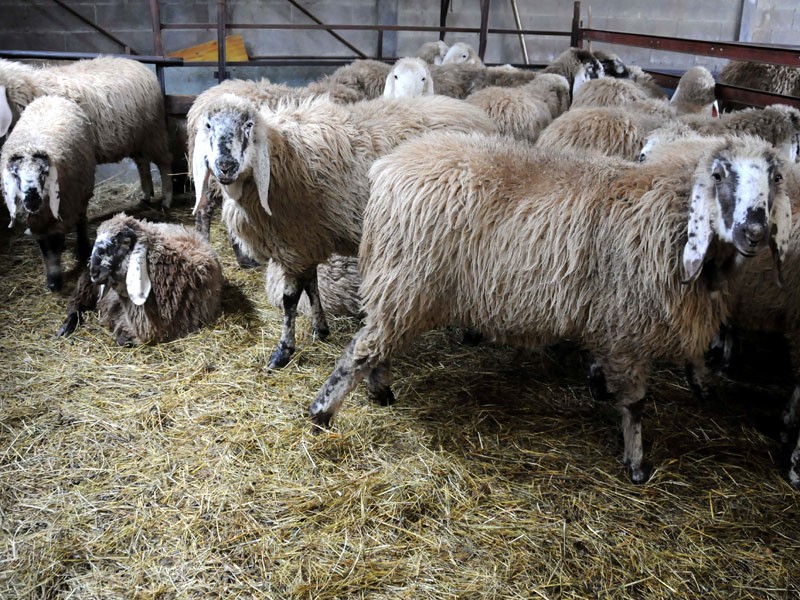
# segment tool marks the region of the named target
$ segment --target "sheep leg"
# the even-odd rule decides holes
[[[238,242],[233,236],[229,236],[229,240],[236,259],[239,266],[244,269],[256,268],[262,265],[260,263],[245,253]]]
[[[315,266],[303,279],[303,288],[308,297],[311,311],[312,325],[312,332],[318,339],[323,340],[327,339],[330,332],[323,307],[322,306],[318,286],[317,268]]]
[[[215,209],[215,205],[218,199],[218,195],[208,190],[202,196],[195,210],[195,229],[206,241],[210,241],[210,233],[211,223]]]
[[[367,388],[367,396],[371,402],[384,406],[388,406],[394,403],[395,399],[394,395],[390,387],[391,381],[391,367],[389,359],[377,364],[370,372],[366,382]]]
[[[283,294],[284,316],[281,337],[278,345],[270,357],[269,368],[276,369],[286,366],[295,350],[295,327],[297,308],[298,303],[303,290],[303,284],[300,278],[284,273],[284,289]]]
[[[77,234],[77,242],[75,255],[78,262],[79,267],[83,269],[87,266],[89,258],[91,254],[92,247],[92,243],[89,237],[87,219],[86,215],[82,215],[79,219],[76,230]]]
[[[158,164],[158,167],[160,175],[162,188],[162,200],[161,205],[164,210],[170,209],[173,196],[173,182],[170,163],[167,162]]]
[[[143,193],[141,201],[143,205],[148,205],[154,195],[154,191],[152,177],[149,160],[141,158],[133,158],[137,168]]]
[[[591,396],[595,403],[604,403],[608,402],[610,398],[605,375],[602,364],[596,360],[590,354],[587,356],[589,364],[587,371],[587,384]]]
[[[647,370],[632,361],[619,359],[613,363],[602,361],[606,374],[609,391],[618,398],[617,406],[621,413],[624,445],[623,462],[628,468],[631,481],[635,484],[645,483],[649,479],[651,468],[645,463],[642,438],[642,418],[646,386]]]
[[[347,346],[338,361],[333,371],[319,389],[309,408],[309,415],[316,430],[329,427],[332,418],[340,408],[345,398],[363,378],[367,369],[366,361],[357,362],[354,356],[354,349],[360,334],[360,331]]]
[[[83,316],[85,312],[91,311],[96,309],[98,293],[98,286],[92,282],[88,270],[84,270],[77,283],[76,288],[68,304],[67,311],[67,315],[62,325],[59,329],[56,335],[60,337],[71,335],[78,326],[83,323]]]
[[[685,368],[686,378],[690,388],[697,399],[704,402],[715,400],[716,393],[711,384],[713,378],[711,370],[707,367],[704,357],[696,357],[686,361]]]
[[[54,292],[62,290],[63,285],[63,278],[61,270],[61,258],[65,245],[65,237],[64,233],[58,232],[42,236],[37,239],[42,254],[46,275],[47,288]]]

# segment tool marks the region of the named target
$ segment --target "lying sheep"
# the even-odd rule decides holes
[[[679,157],[657,164],[630,164],[615,160],[589,160],[569,154],[543,152],[524,143],[493,136],[438,133],[412,140],[375,162],[370,172],[371,187],[359,257],[365,322],[310,405],[309,413],[315,425],[326,426],[355,385],[366,377],[369,398],[386,403],[392,401],[389,360],[425,331],[450,324],[469,324],[490,340],[535,347],[561,340],[572,339],[594,354],[603,365],[609,389],[617,397],[622,414],[626,462],[635,483],[649,477],[643,459],[641,421],[646,382],[654,362],[702,356],[727,313],[726,295],[709,290],[704,273],[709,266],[736,263],[771,246],[778,265],[784,259],[791,218],[789,201],[779,180],[782,162],[768,144],[754,138],[730,138],[699,159]]]
[[[430,64],[440,65],[449,48],[447,44],[441,40],[423,43],[418,50],[413,55],[419,58]]]
[[[719,72],[719,83],[766,91],[777,94],[800,97],[800,68],[783,65],[765,64],[750,62],[731,61]]]
[[[281,339],[269,362],[272,369],[286,365],[295,349],[295,316],[298,299],[305,290],[312,308],[312,326],[314,334],[324,339],[329,331],[317,288],[317,266],[335,254],[355,256],[360,241],[362,215],[368,195],[367,171],[371,162],[408,138],[434,129],[493,132],[495,127],[483,111],[467,103],[440,96],[428,96],[390,100],[380,99],[346,106],[338,105],[323,97],[272,110],[259,107],[245,98],[229,95],[220,98],[214,110],[207,110],[199,124],[191,163],[198,201],[209,184],[209,174],[221,186],[224,199],[222,215],[231,236],[239,243],[244,253],[263,263],[271,259],[282,266],[284,277],[284,323]]]
[[[413,97],[434,94],[434,82],[429,68],[426,62],[419,58],[411,57],[404,57],[395,62],[386,78],[383,96],[389,98]]]
[[[448,49],[440,64],[463,64],[484,65],[483,61],[472,46],[464,42],[456,42]]]
[[[534,143],[542,130],[569,107],[569,84],[563,76],[554,74],[539,74],[532,82],[522,86],[510,88],[504,87],[491,87],[480,90],[467,97],[466,101],[483,109],[494,120],[499,133]]]
[[[77,61],[68,65],[39,68],[0,59],[0,86],[5,86],[6,95],[0,97],[0,106],[9,105],[15,118],[35,98],[47,95],[62,96],[74,101],[84,110],[92,126],[93,146],[97,163],[115,163],[129,156],[137,166],[143,193],[143,201],[150,201],[154,194],[150,163],[155,163],[161,173],[163,206],[169,208],[172,198],[171,159],[166,130],[164,99],[156,76],[149,68],[132,59],[108,57]],[[1,137],[6,131],[0,130]]]
[[[48,289],[55,292],[62,288],[61,256],[65,246],[66,233],[74,228],[77,232],[76,258],[79,264],[86,263],[91,247],[87,230],[87,207],[94,190],[95,166],[91,122],[79,105],[70,100],[55,96],[44,96],[34,100],[29,104],[5,142],[0,157],[3,193],[13,226],[17,218],[25,222],[37,241],[42,253]]]
[[[170,341],[187,335],[214,321],[220,312],[222,287],[224,282],[221,265],[213,248],[196,233],[176,224],[153,223],[120,213],[99,226],[88,269],[82,276],[68,307],[67,317],[57,335],[70,335],[82,320],[83,313],[97,309],[101,324],[112,332],[116,342],[121,345],[156,343]]]

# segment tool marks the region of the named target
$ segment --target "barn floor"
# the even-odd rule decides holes
[[[620,463],[622,441],[613,407],[593,404],[585,386],[580,356],[560,351],[523,351],[493,346],[463,347],[456,331],[431,332],[394,363],[396,404],[388,409],[368,404],[361,389],[348,400],[330,432],[312,436],[305,409],[358,325],[348,318],[332,319],[332,336],[326,344],[310,339],[308,319],[300,319],[297,357],[280,373],[264,370],[279,335],[282,314],[264,301],[261,272],[238,269],[219,223],[211,233],[229,279],[222,318],[212,327],[175,343],[130,349],[117,347],[92,316],[70,339],[53,338],[63,318],[68,296],[48,293],[36,243],[17,229],[0,234],[0,598],[685,598],[800,598],[800,494],[788,486],[776,421],[790,385],[782,370],[772,369],[755,384],[723,381],[719,401],[702,404],[692,398],[679,371],[657,371],[646,408],[644,437],[655,474],[647,485],[631,486]],[[188,197],[178,201],[170,217],[192,225]],[[98,207],[125,199],[124,191],[98,190]]]

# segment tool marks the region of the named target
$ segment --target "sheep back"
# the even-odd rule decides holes
[[[783,65],[764,64],[749,62],[732,61],[723,67],[719,74],[719,82],[724,84],[767,91],[778,94],[800,97],[800,68]]]

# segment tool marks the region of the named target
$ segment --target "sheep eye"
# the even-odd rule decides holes
[[[398,77],[395,73],[394,78],[396,81],[398,78]]]
[[[422,77],[422,80],[423,82],[426,81],[426,77]]]
[[[205,126],[207,130],[211,130],[211,126],[210,122],[206,122]]]
[[[782,180],[783,182],[783,176],[780,174],[776,174],[773,179],[774,183],[780,183]]]
[[[718,183],[722,181],[722,177],[719,173],[715,172],[711,174],[715,182]]]

